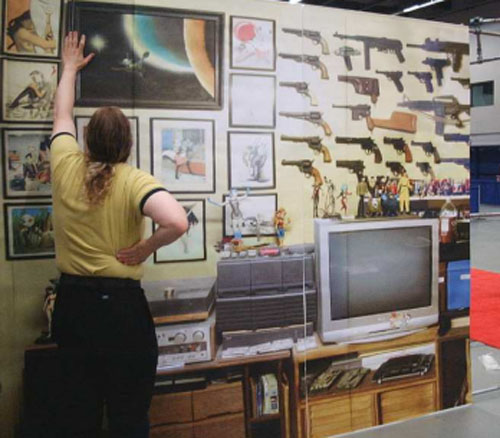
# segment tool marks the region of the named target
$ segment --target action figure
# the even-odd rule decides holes
[[[404,171],[398,182],[397,188],[399,196],[399,212],[403,214],[410,214],[410,199],[411,183],[409,179],[406,171]]]
[[[321,185],[319,184],[313,184],[313,192],[312,196],[313,202],[313,217],[315,218],[319,217],[319,204],[321,189]]]
[[[347,205],[347,197],[351,195],[352,195],[352,193],[348,191],[348,187],[347,184],[343,184],[341,187],[340,193],[338,197],[336,198],[341,200],[341,206],[340,211],[344,211],[344,215],[347,215],[347,210],[348,206]]]
[[[231,226],[233,233],[234,239],[241,240],[242,238],[242,233],[241,228],[243,224],[244,218],[240,208],[240,203],[248,197],[250,192],[250,188],[247,188],[245,194],[239,196],[236,189],[231,189],[226,199],[223,203],[219,203],[207,197],[207,201],[219,207],[224,207],[229,206],[230,210],[230,214]]]
[[[356,193],[359,197],[357,214],[356,218],[364,218],[366,217],[365,212],[365,196],[369,194],[369,188],[367,180],[367,176],[361,178],[357,185],[356,189]]]
[[[324,178],[327,188],[327,192],[324,204],[323,214],[323,218],[335,218],[341,216],[334,210],[336,209],[335,202],[335,186],[332,180],[331,180],[326,177]]]
[[[47,330],[41,332],[43,333],[35,340],[35,344],[45,344],[53,342],[51,329],[52,323],[52,319],[57,291],[58,280],[54,279],[50,279],[51,286],[46,287],[45,292],[45,297],[43,306],[43,310],[47,318],[48,326]]]
[[[286,229],[287,230],[291,220],[287,217],[287,213],[285,209],[281,207],[275,212],[273,220],[274,225],[276,232],[276,238],[278,246],[282,248],[285,234]]]

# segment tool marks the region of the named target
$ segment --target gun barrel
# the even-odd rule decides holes
[[[287,160],[283,159],[281,163],[283,165],[295,165],[299,166],[306,165],[312,165],[312,161],[310,160]]]
[[[406,46],[410,48],[418,48],[425,49],[425,45],[415,44],[407,43]]]
[[[354,143],[360,143],[364,140],[360,138],[350,137],[336,137],[335,140],[336,143],[343,143],[347,144]]]

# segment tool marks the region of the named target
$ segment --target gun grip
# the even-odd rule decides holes
[[[374,155],[374,162],[378,164],[382,162],[382,156],[380,150],[379,151],[378,147],[374,147],[373,151]]]
[[[370,70],[371,66],[370,59],[370,49],[368,45],[368,44],[365,43],[364,46],[364,56],[365,66],[365,70]],[[373,103],[375,103],[374,101]]]
[[[314,185],[316,186],[320,186],[323,184],[323,180],[320,173],[317,168],[312,167],[311,173],[314,179]]]
[[[344,60],[346,68],[348,71],[352,71],[353,68],[352,65],[351,57],[349,56],[344,56]]]
[[[433,93],[434,89],[433,88],[432,79],[430,79],[430,80],[426,82],[426,91],[429,93]]]
[[[462,55],[458,54],[454,54],[456,55],[453,55],[453,63],[452,67],[454,72],[459,72],[461,68],[462,62]]]
[[[404,63],[405,62],[405,58],[402,52],[403,51],[396,51],[396,54],[398,59],[400,63]]]
[[[413,160],[411,151],[408,145],[405,145],[404,148],[405,158],[405,162],[407,163],[411,163]]]
[[[328,148],[327,147],[323,145],[322,147],[321,145],[321,152],[323,155],[323,160],[325,163],[329,163],[332,162],[332,158]]]
[[[328,80],[329,80],[329,76],[328,71],[326,67],[323,63],[320,62],[320,65],[319,65],[321,73],[321,79]]]
[[[437,164],[439,164],[441,161],[439,153],[436,147],[433,152],[434,158],[434,162]]]
[[[322,127],[326,136],[330,136],[332,135],[332,131],[330,127],[327,122],[323,121],[322,120],[321,125]]]
[[[313,94],[309,93],[307,93],[308,98],[309,96],[310,101],[310,105],[313,106],[318,106],[318,102],[316,98]]]
[[[375,126],[373,119],[372,120],[371,116],[367,116],[366,119],[367,127],[370,131],[374,131],[373,130]]]
[[[330,52],[329,47],[327,41],[323,38],[321,38],[320,43],[323,55],[330,55]]]
[[[436,178],[436,176],[433,170],[431,169],[429,169],[429,174],[431,178],[431,180],[435,180]]]

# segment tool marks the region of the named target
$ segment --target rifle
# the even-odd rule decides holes
[[[305,160],[282,160],[281,164],[284,166],[297,166],[302,173],[304,173],[307,178],[314,177],[314,186],[320,187],[323,183],[323,180],[320,173],[316,168],[312,166],[313,160],[303,159]]]
[[[453,163],[455,164],[464,166],[465,169],[469,170],[470,168],[470,159],[468,158],[443,158],[442,160],[441,158],[441,163]]]
[[[434,172],[431,166],[428,162],[416,162],[416,165],[421,171],[424,176],[430,175],[430,176],[432,180],[436,179],[435,173]]]
[[[376,127],[404,132],[415,133],[417,129],[417,117],[413,114],[396,111],[393,111],[389,119],[375,119],[370,116],[369,115],[366,119],[368,129],[371,131]]]
[[[333,104],[331,108],[342,108],[351,109],[352,119],[358,121],[365,117],[370,116],[371,110],[371,109],[370,105],[365,105],[361,104],[357,105],[337,105]]]
[[[305,63],[311,65],[313,70],[320,70],[321,74],[321,79],[329,80],[329,76],[327,68],[320,60],[320,56],[306,55],[300,55],[288,54],[280,53],[278,56],[284,59],[288,59],[293,60],[300,63]]]
[[[466,78],[452,77],[451,80],[458,82],[462,85],[463,88],[469,89],[470,87],[470,79]]]
[[[427,112],[433,112],[434,116],[431,117],[436,121],[435,133],[442,136],[444,133],[444,123],[450,123],[450,119],[454,122],[456,126],[460,128],[464,126],[464,122],[460,118],[460,114],[463,112],[470,114],[470,105],[460,105],[455,96],[440,96],[428,101],[421,100],[415,101],[407,100],[398,104],[398,106],[405,107],[412,110]]]
[[[355,173],[359,183],[362,180],[365,167],[364,162],[361,160],[337,160],[335,165],[339,168],[346,168],[348,169],[350,173]]]
[[[353,76],[339,75],[338,78],[339,81],[349,83],[353,85],[356,93],[363,95],[370,95],[372,103],[376,103],[379,95],[380,95],[379,87],[379,83],[377,78],[369,78],[365,77]]]
[[[336,137],[335,140],[336,143],[347,144],[359,144],[364,151],[367,155],[374,154],[374,163],[382,163],[382,156],[380,150],[375,142],[369,137]]]
[[[434,40],[434,41],[427,37],[422,45],[414,44],[407,44],[407,47],[414,48],[420,48],[430,52],[436,52],[447,53],[447,55],[452,57],[453,65],[453,71],[458,72],[461,68],[463,55],[469,54],[469,44],[465,43],[442,41],[438,39]]]
[[[402,71],[384,71],[376,70],[376,73],[385,75],[389,80],[393,82],[399,92],[403,92],[404,91],[404,87],[401,81],[402,75],[403,75]]]
[[[445,59],[441,59],[431,58],[427,57],[422,63],[429,66],[430,67],[435,71],[438,86],[442,86],[443,72],[443,68],[448,66],[451,64],[449,59],[443,60]]]
[[[289,28],[282,28],[283,32],[292,34],[298,36],[307,38],[313,41],[314,45],[321,45],[322,53],[324,55],[329,55],[330,53],[329,47],[327,42],[321,35],[320,31],[306,30],[297,29]]]
[[[412,71],[414,72],[409,71],[408,74],[411,75],[415,76],[420,82],[425,84],[427,93],[433,93],[434,89],[433,90],[432,79],[432,73],[430,72],[422,72]]]
[[[366,71],[371,69],[370,60],[370,49],[375,48],[380,52],[390,53],[391,52],[395,53],[400,63],[406,62],[402,52],[403,45],[401,41],[396,39],[391,39],[383,37],[381,38],[356,35],[343,35],[336,32],[333,36],[337,38],[356,41],[363,42],[364,46],[365,67]]]
[[[396,138],[384,137],[384,144],[392,144],[397,153],[400,155],[404,153],[405,155],[405,162],[407,163],[411,163],[413,159],[411,151],[408,145],[405,140],[401,137],[402,138]]]
[[[434,146],[433,146],[432,142],[421,142],[411,141],[411,145],[414,146],[422,147],[423,151],[424,151],[425,155],[429,157],[433,155],[434,157],[434,163],[438,165],[441,161],[441,159],[439,153],[436,147]]]
[[[352,65],[351,56],[359,56],[361,52],[357,50],[348,46],[342,46],[337,50],[333,53],[338,56],[342,56],[344,59],[345,64],[346,68],[348,71],[352,71]]]
[[[394,161],[386,161],[386,167],[390,168],[390,169],[394,176],[402,176],[406,171],[405,169],[400,162]]]
[[[322,117],[322,113],[317,111],[313,111],[309,112],[279,112],[279,115],[286,117],[301,119],[322,127],[326,136],[331,136],[332,132],[330,127],[326,121]]]
[[[284,141],[296,142],[303,143],[307,143],[309,148],[310,148],[317,153],[323,153],[323,161],[326,163],[330,163],[332,160],[332,158],[328,148],[322,143],[322,139],[318,136],[302,137],[298,137],[283,135],[281,135],[281,140]]]
[[[468,144],[469,144],[470,140],[470,136],[468,135],[457,133],[445,133],[444,136],[444,140],[447,142],[464,142]]]
[[[311,93],[307,82],[279,82],[279,85],[283,87],[287,87],[294,88],[296,91],[298,93],[309,98],[311,106],[318,106],[318,103],[316,97]]]

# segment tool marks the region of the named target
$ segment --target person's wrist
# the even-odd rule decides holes
[[[151,239],[147,239],[143,241],[143,247],[146,253],[146,257],[149,257],[156,249]]]
[[[63,64],[63,73],[76,74],[78,71],[78,69],[76,65],[70,64]]]

